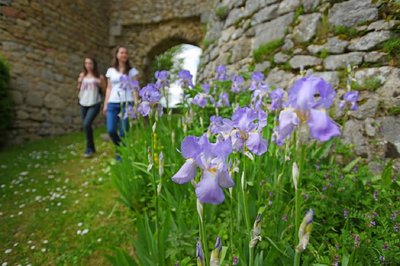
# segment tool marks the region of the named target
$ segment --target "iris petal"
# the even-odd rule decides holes
[[[218,183],[218,179],[216,173],[213,173],[209,171],[205,170],[203,173],[203,176],[201,180],[197,185],[195,190],[196,192],[197,198],[203,203],[215,204],[219,204],[223,202],[225,198],[224,194],[221,188]]]

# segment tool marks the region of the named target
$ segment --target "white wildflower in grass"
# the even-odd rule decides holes
[[[90,230],[86,228],[87,229],[85,229],[82,231],[82,235],[84,235],[88,233],[89,231]]]
[[[82,221],[81,223],[80,221],[77,225],[80,227],[83,225]]]
[[[11,253],[12,251],[12,249],[7,249],[7,251],[6,249],[4,253],[7,254]]]
[[[36,246],[34,245],[29,248],[32,250],[36,249]]]
[[[43,253],[47,252],[46,251],[46,248],[42,248],[41,251]]]
[[[44,244],[48,244],[48,240],[43,240],[42,243]]]
[[[3,266],[7,266],[9,264],[7,262],[3,262],[2,265]]]
[[[77,235],[81,235],[82,231],[81,230],[77,230]]]
[[[17,213],[19,214],[18,215],[20,216],[24,213],[21,211]]]
[[[99,238],[98,237],[97,242],[101,242],[102,240],[103,239]]]

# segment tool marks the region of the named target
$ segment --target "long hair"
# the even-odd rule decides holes
[[[119,62],[117,56],[118,53],[121,48],[123,48],[127,49],[126,47],[122,46],[118,46],[115,50],[113,59],[112,63],[112,67],[113,67],[118,70],[119,70]],[[131,66],[129,60],[130,59],[128,59],[125,64],[124,74],[127,74],[131,68]]]
[[[88,73],[88,72],[85,66],[85,60],[88,59],[92,61],[93,65],[93,75],[98,78],[99,78],[100,74],[99,74],[97,61],[92,57],[89,56],[85,57],[85,58],[83,62],[83,70],[85,77]]]

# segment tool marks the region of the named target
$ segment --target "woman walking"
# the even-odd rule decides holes
[[[80,73],[78,80],[77,88],[79,91],[79,100],[81,115],[83,122],[83,128],[85,133],[86,139],[86,149],[84,155],[87,158],[91,157],[96,150],[93,137],[93,133],[92,124],[94,120],[99,113],[102,99],[101,95],[105,93],[104,92],[106,87],[106,81],[104,76],[100,75],[98,70],[97,63],[95,59],[90,57],[85,57],[83,65],[83,72]]]
[[[131,67],[128,55],[128,51],[125,47],[119,46],[115,51],[112,66],[107,71],[106,75],[108,82],[103,112],[106,116],[107,131],[111,139],[116,146],[120,146],[121,139],[129,128],[128,120],[125,116],[125,112],[127,108],[127,105],[132,105],[134,100],[134,96],[132,91],[126,90],[121,82],[121,76],[126,75],[129,79],[133,79],[138,73],[136,69]],[[120,159],[117,154],[117,159]],[[117,133],[119,128],[119,134]]]

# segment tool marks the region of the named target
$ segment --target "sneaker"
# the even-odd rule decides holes
[[[92,157],[94,152],[92,151],[87,151],[84,153],[84,157],[87,158],[91,158]]]

